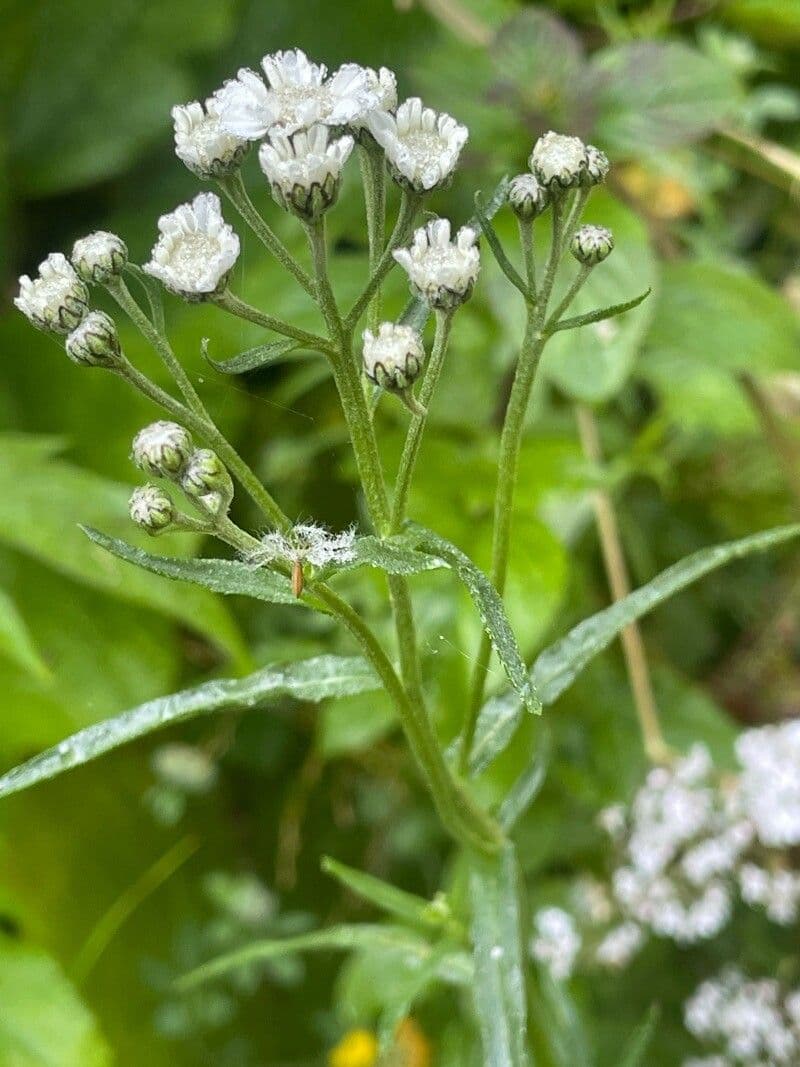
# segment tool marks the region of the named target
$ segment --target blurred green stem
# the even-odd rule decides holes
[[[385,243],[386,181],[385,158],[382,151],[370,137],[365,143],[360,144],[358,149],[364,193],[368,238],[370,275],[375,273]],[[377,327],[380,320],[381,293],[378,286],[368,307],[368,327],[374,331]]]

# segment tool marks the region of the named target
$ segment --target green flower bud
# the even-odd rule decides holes
[[[72,263],[80,277],[87,282],[105,284],[115,277],[121,275],[128,261],[128,250],[123,240],[115,234],[104,231],[97,231],[83,238],[78,239],[73,246]]]
[[[136,489],[131,496],[129,503],[129,511],[131,519],[139,526],[152,536],[156,536],[171,526],[174,521],[176,514],[174,505],[168,493],[158,485],[147,484]]]
[[[188,431],[177,423],[161,420],[146,427],[139,432],[134,439],[132,449],[132,458],[137,467],[154,476],[176,480],[180,477],[194,450],[192,439]]]
[[[72,361],[81,366],[113,367],[121,363],[121,351],[115,323],[108,315],[101,311],[91,311],[81,324],[68,335],[65,346],[67,354]]]
[[[368,329],[363,332],[363,362],[365,375],[378,386],[395,391],[404,391],[418,378],[425,360],[425,353],[420,334],[408,325],[383,322],[375,335]]]
[[[187,496],[200,502],[204,508],[216,514],[227,511],[234,494],[234,486],[229,472],[215,452],[209,449],[198,449],[192,453],[181,475],[180,484]]]
[[[606,179],[610,169],[610,165],[607,155],[593,145],[586,145],[587,168],[583,178],[583,184],[591,186],[602,184]]]
[[[571,243],[571,253],[583,265],[592,266],[600,263],[610,255],[614,247],[614,240],[612,232],[604,227],[592,225],[584,225],[576,232]]]
[[[509,202],[513,210],[519,219],[523,221],[529,221],[535,218],[545,210],[549,199],[547,191],[534,174],[524,173],[516,176],[511,180],[509,188]]]

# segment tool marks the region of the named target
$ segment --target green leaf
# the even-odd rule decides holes
[[[758,533],[742,539],[701,550],[683,559],[623,599],[580,623],[565,636],[539,655],[530,673],[531,679],[545,706],[552,704],[569,686],[590,661],[607,647],[624,628],[651,611],[666,600],[710,572],[734,560],[775,547],[800,535],[800,525],[790,525]],[[487,701],[480,713],[470,764],[473,773],[479,773],[505,748],[518,726],[522,713],[522,706],[516,692],[509,692]]]
[[[634,41],[610,47],[595,57],[591,67],[601,76],[592,101],[598,112],[594,134],[597,143],[612,156],[640,158],[644,153],[671,148],[698,140],[735,112],[742,95],[737,79],[727,65],[711,59],[686,44],[675,42]]]
[[[378,681],[366,661],[360,658],[326,655],[291,664],[270,666],[241,679],[222,679],[145,703],[120,715],[85,728],[52,748],[0,777],[0,796],[9,795],[86,763],[105,753],[164,727],[229,707],[252,708],[268,700],[289,696],[298,700],[315,702],[332,697],[378,688]]]
[[[556,981],[546,967],[538,967],[538,995],[534,1001],[534,1024],[542,1033],[558,1067],[593,1067],[593,1060],[582,1020],[570,995],[563,983]]]
[[[644,1020],[637,1028],[623,1053],[619,1067],[644,1067],[644,1058],[653,1039],[658,1022],[660,1013],[657,1005],[653,1005]]]
[[[0,540],[81,583],[102,590],[127,601],[149,607],[183,623],[214,641],[242,664],[248,659],[238,630],[221,602],[198,590],[173,591],[161,581],[131,571],[98,552],[80,532],[79,522],[98,523],[113,530],[131,529],[127,506],[129,488],[68,464],[53,454],[58,448],[54,439],[4,433],[0,438],[3,460],[0,466]]]
[[[321,869],[333,877],[348,889],[377,907],[412,927],[416,927],[435,934],[446,933],[460,940],[464,935],[460,925],[453,917],[449,907],[443,898],[432,902],[397,888],[367,873],[355,870],[327,856],[322,858]]]
[[[261,941],[206,963],[180,979],[178,985],[182,989],[189,989],[250,964],[279,958],[300,952],[343,951],[378,951],[388,949],[399,950],[422,966],[434,951],[429,943],[417,934],[401,926],[373,924],[342,925],[286,939]],[[462,985],[468,984],[472,977],[471,963],[466,953],[451,953],[438,967],[439,978],[451,984]]]
[[[575,329],[587,325],[618,316],[638,306],[651,294],[652,288],[648,287],[645,291],[638,296],[626,302],[595,310],[584,314],[563,319],[554,324],[552,332]]]
[[[49,682],[52,678],[49,668],[43,660],[37,648],[25,622],[11,597],[4,591],[0,589],[0,654],[4,655],[41,682]]]
[[[43,952],[0,938],[0,1062],[7,1067],[109,1067],[112,1061],[110,1051],[93,1018],[55,961]]]
[[[220,361],[212,358],[208,355],[208,340],[206,337],[201,343],[201,351],[203,356],[211,366],[222,373],[234,375],[241,374],[260,369],[286,361],[297,350],[303,347],[301,343],[292,339],[273,341],[257,345],[229,359]]]
[[[485,1067],[526,1067],[529,1063],[527,1039],[527,1003],[519,902],[519,874],[513,848],[507,845],[498,856],[492,857],[471,857],[469,878],[475,967],[474,1000],[480,1027]]]
[[[552,738],[548,725],[543,722],[542,729],[537,733],[536,744],[533,757],[527,767],[512,785],[502,802],[498,813],[500,822],[506,832],[510,832],[532,804],[544,784],[549,767],[552,750]]]

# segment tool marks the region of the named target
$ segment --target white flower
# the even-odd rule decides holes
[[[265,56],[261,61],[266,83],[256,72],[243,68],[217,92],[222,124],[235,136],[257,141],[276,126],[288,134],[317,123],[333,126],[362,126],[373,110],[392,105],[396,95],[394,76],[385,69],[379,73],[355,64],[346,64],[328,78],[326,66],[311,62],[302,50],[294,49]]]
[[[19,293],[14,299],[15,306],[38,328],[68,335],[80,323],[88,312],[89,291],[65,256],[60,253],[52,253],[39,266],[39,276],[32,280],[27,274],[19,277]]]
[[[458,231],[455,241],[451,242],[451,225],[447,219],[436,219],[416,231],[411,247],[396,250],[392,255],[408,274],[413,290],[433,308],[453,309],[469,297],[479,272],[480,261],[476,231],[466,226]]]
[[[380,325],[376,335],[367,328],[363,334],[363,363],[366,376],[378,386],[395,390],[406,390],[418,376],[425,359],[425,352],[420,333],[408,325],[385,322]]]
[[[229,174],[240,166],[248,147],[248,141],[235,136],[221,125],[219,101],[212,97],[206,100],[205,107],[196,101],[174,107],[171,112],[174,125],[175,153],[188,169],[202,179],[220,178]]]
[[[219,198],[214,193],[202,193],[195,197],[191,204],[182,204],[174,212],[161,216],[158,225],[160,236],[151,253],[152,258],[144,267],[145,271],[162,281],[167,288],[188,299],[200,299],[221,289],[238,256],[240,248],[239,239],[232,227],[224,222]]]
[[[68,335],[65,345],[69,358],[79,365],[90,366],[112,367],[120,363],[121,349],[115,323],[105,312],[95,310],[88,313],[82,322]]]
[[[212,789],[217,779],[217,767],[206,752],[202,748],[182,743],[176,742],[160,746],[154,753],[151,759],[151,765],[155,774],[166,784],[182,792],[193,794],[204,794]]]
[[[578,138],[549,131],[537,140],[529,160],[531,170],[544,185],[552,191],[576,186],[585,180],[589,164],[586,145]]]
[[[352,561],[355,557],[355,530],[351,528],[334,535],[320,525],[309,523],[296,525],[287,534],[271,531],[262,537],[261,548],[253,552],[249,558],[251,562],[260,564],[279,560],[287,563],[298,564],[308,563],[321,567],[329,563],[344,563]]]
[[[192,438],[188,431],[179,424],[165,420],[159,420],[142,429],[133,440],[132,449],[132,458],[137,467],[154,476],[176,479],[181,475],[194,450]]]
[[[71,259],[76,271],[84,281],[105,284],[112,278],[121,274],[128,262],[128,251],[124,241],[118,235],[105,231],[96,231],[74,242]]]
[[[329,132],[326,126],[316,124],[307,131],[303,130],[288,135],[280,130],[273,131],[268,141],[260,146],[259,161],[262,170],[270,182],[275,199],[284,206],[309,219],[317,217],[335,201],[340,185],[342,168],[352,152],[354,141],[351,136],[343,136],[329,142]]]
[[[644,942],[645,936],[641,927],[636,923],[627,921],[612,929],[607,933],[595,950],[595,959],[599,965],[611,968],[624,968],[636,954]]]
[[[800,875],[791,870],[781,869],[771,872],[751,863],[746,863],[741,868],[738,874],[741,897],[747,905],[764,907],[768,918],[781,925],[789,925],[795,922],[800,911]]]
[[[534,934],[530,948],[533,957],[548,968],[555,980],[562,981],[571,976],[575,961],[581,947],[581,938],[569,913],[558,907],[547,907],[537,913],[534,920]]]
[[[593,145],[586,145],[587,168],[584,182],[589,185],[597,185],[604,182],[610,170],[610,164],[607,156],[603,152]]]
[[[736,751],[743,768],[739,785],[739,797],[743,813],[754,823],[759,838],[766,846],[781,847],[793,846],[800,843],[800,721],[791,721],[781,725],[763,727],[746,731],[737,740]]]
[[[392,173],[399,182],[418,192],[428,191],[445,182],[455,170],[462,149],[468,138],[468,130],[449,115],[425,107],[419,98],[410,98],[402,103],[394,114],[383,111],[376,111],[368,117],[368,126],[375,139],[383,148]]]

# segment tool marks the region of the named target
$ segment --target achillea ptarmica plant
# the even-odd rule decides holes
[[[397,182],[418,193],[427,192],[447,182],[456,168],[462,149],[468,138],[468,129],[448,115],[424,106],[420,98],[410,98],[402,103],[395,113],[376,111],[369,118],[368,125],[373,137],[384,150],[389,169]]]
[[[580,185],[586,176],[589,164],[586,146],[579,138],[549,131],[538,139],[530,156],[530,168],[542,184],[553,193]]]
[[[65,345],[67,354],[72,361],[79,365],[110,368],[118,365],[121,359],[120,344],[115,323],[105,312],[95,310],[88,313],[84,319],[67,337]]]
[[[88,311],[89,291],[73,267],[62,253],[51,253],[39,266],[39,275],[32,280],[27,274],[19,278],[19,293],[14,299],[15,306],[39,329],[67,335],[80,324]]]
[[[383,322],[375,333],[368,329],[363,333],[363,361],[365,374],[372,382],[380,387],[400,392],[409,388],[417,378],[425,360],[425,351],[420,334],[409,325]]]
[[[592,186],[601,184],[605,181],[610,169],[610,164],[607,156],[598,148],[591,144],[586,146],[587,166],[583,181],[586,185]]]
[[[479,272],[480,262],[476,231],[469,227],[463,227],[458,231],[455,240],[451,242],[451,225],[448,219],[436,219],[416,231],[410,248],[397,249],[393,256],[408,274],[412,290],[434,309],[452,310],[469,298]]]
[[[155,536],[169,528],[175,520],[176,512],[172,499],[162,487],[149,483],[134,490],[129,502],[129,514],[134,523],[151,535]]]
[[[614,238],[610,230],[602,226],[586,225],[579,228],[573,237],[570,248],[572,254],[582,265],[593,266],[605,260],[612,253],[614,246]]]
[[[177,480],[181,475],[194,451],[194,447],[191,435],[185,428],[178,424],[167,420],[159,420],[142,429],[133,440],[132,449],[132,459],[138,468],[154,476]]]
[[[213,97],[206,100],[204,105],[196,101],[174,107],[171,112],[174,125],[175,152],[188,169],[198,177],[204,180],[218,179],[227,176],[239,168],[249,147],[248,140],[236,136],[221,125],[220,118],[220,103]]]
[[[509,184],[509,202],[514,212],[520,220],[527,221],[532,220],[542,213],[548,205],[549,199],[546,188],[541,184],[536,176],[530,173],[523,173],[514,177]]]
[[[195,450],[190,456],[180,475],[180,485],[187,497],[198,502],[203,509],[217,515],[227,512],[234,494],[233,482],[227,469],[214,451],[210,449],[205,448]]]
[[[128,261],[128,251],[125,242],[117,235],[107,231],[96,231],[74,242],[71,259],[73,266],[80,277],[87,283],[105,284],[115,277],[121,275]]]
[[[354,138],[346,135],[330,141],[328,127],[319,124],[287,136],[279,129],[271,134],[268,142],[263,143],[259,151],[259,163],[270,184],[275,200],[285,208],[308,220],[316,219],[336,201],[341,182],[341,172],[353,149]]]
[[[238,258],[240,249],[239,238],[231,226],[224,221],[219,198],[214,193],[201,193],[189,204],[181,205],[171,213],[161,216],[158,223],[160,236],[151,253],[151,260],[144,265],[144,270],[161,281],[169,290],[191,301],[206,299],[223,289],[229,274]]]

